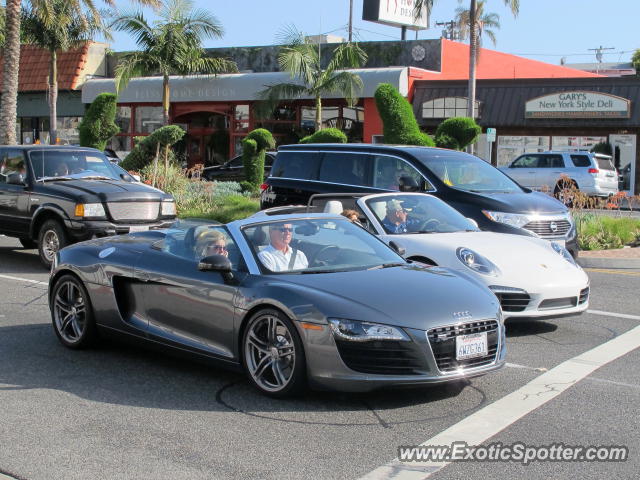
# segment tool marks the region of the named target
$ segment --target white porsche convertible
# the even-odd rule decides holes
[[[547,318],[581,313],[588,308],[589,294],[589,278],[563,246],[535,237],[480,231],[472,220],[466,218],[453,208],[434,196],[418,193],[386,193],[351,197],[322,195],[325,211],[337,212],[355,206],[361,225],[392,246],[404,248],[404,258],[474,274],[476,278],[489,287],[499,299],[506,318],[514,317]]]

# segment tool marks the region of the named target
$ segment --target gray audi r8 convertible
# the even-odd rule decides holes
[[[262,392],[274,396],[287,396],[310,386],[351,391],[365,391],[389,385],[411,385],[448,381],[483,374],[503,366],[505,359],[504,329],[498,299],[485,287],[468,277],[440,268],[408,263],[396,251],[343,217],[327,214],[257,216],[227,224],[182,221],[167,229],[96,239],[71,246],[59,251],[50,276],[49,301],[55,333],[64,345],[71,348],[87,347],[102,334],[119,334],[171,350],[243,369],[252,383]]]

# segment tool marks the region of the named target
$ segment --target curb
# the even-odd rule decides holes
[[[578,257],[577,262],[582,268],[602,268],[625,269],[640,269],[640,258],[616,258],[594,257]]]

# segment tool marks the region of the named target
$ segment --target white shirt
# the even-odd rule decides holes
[[[288,247],[287,253],[282,253],[282,251],[278,250],[271,245],[269,245],[257,255],[265,267],[272,271],[277,272],[290,270],[289,265],[294,248]],[[297,250],[296,256],[292,270],[303,269],[308,268],[308,261],[305,255],[301,250]]]

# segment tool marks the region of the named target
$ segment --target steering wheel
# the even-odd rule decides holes
[[[419,231],[426,231],[433,230],[435,231],[441,223],[439,220],[435,219],[427,219],[420,224],[418,228]]]
[[[309,266],[324,266],[328,265],[328,262],[335,259],[340,250],[338,246],[334,245],[326,245],[319,250],[313,257],[309,262]]]

